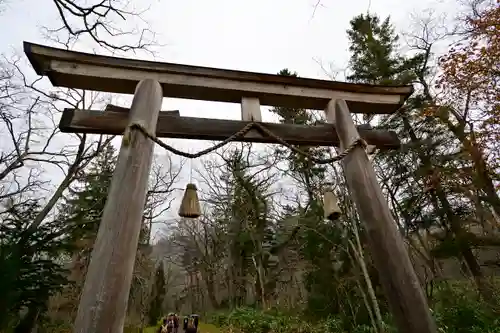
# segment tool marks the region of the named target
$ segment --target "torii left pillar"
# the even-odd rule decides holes
[[[74,333],[123,333],[124,325],[143,214],[147,191],[148,181],[152,160],[154,143],[137,130],[132,130],[128,142],[122,141],[117,164],[115,169],[89,265],[74,327]],[[163,95],[161,85],[155,80],[147,79],[139,82],[136,88],[129,116],[129,124],[139,122],[151,132],[155,132]]]

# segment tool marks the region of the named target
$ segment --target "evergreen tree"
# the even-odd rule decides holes
[[[350,28],[347,32],[350,43],[349,50],[351,53],[350,64],[351,74],[347,76],[347,80],[353,82],[387,85],[407,84],[414,80],[413,70],[416,64],[423,57],[419,56],[411,58],[407,58],[400,56],[397,52],[399,37],[395,32],[388,16],[382,23],[378,16],[366,15],[361,14],[350,21]]]
[[[99,227],[107,196],[116,162],[116,156],[114,146],[108,145],[90,164],[88,168],[78,175],[78,180],[76,184],[69,189],[69,194],[60,208],[60,213],[57,219],[67,226],[68,230],[67,241],[72,247],[70,253],[72,258],[69,278],[75,286],[66,289],[64,295],[67,302],[63,307],[71,316],[76,313],[78,301],[83,284],[89,262],[92,249]]]
[[[73,226],[73,230],[72,237],[76,240],[87,240],[92,243],[97,233],[107,197],[116,162],[116,154],[113,145],[108,145],[96,158],[90,165],[79,177],[78,185],[70,189],[70,194],[66,199],[65,203],[61,210],[62,214],[61,219],[64,219],[68,224]]]
[[[66,272],[56,260],[59,255],[67,249],[62,239],[65,233],[64,225],[53,223],[45,223],[35,228],[28,227],[42,208],[38,200],[29,200],[22,202],[11,202],[9,206],[0,216],[0,331],[18,324],[17,330],[31,331],[37,316],[45,311],[48,299],[67,284]],[[27,309],[27,313],[20,319],[19,315],[21,309]]]
[[[318,199],[317,194],[325,180],[326,167],[323,165],[317,165],[302,155],[296,153],[286,148],[282,149],[278,148],[277,153],[285,158],[288,162],[289,168],[291,172],[291,176],[297,180],[298,184],[303,184],[305,190],[308,196],[304,210],[307,210],[309,205]],[[290,124],[313,125],[323,122],[321,119],[315,119],[310,111],[304,109],[300,109],[284,107],[274,107],[270,111],[280,116],[280,123]],[[327,151],[325,148],[315,147],[297,146],[297,148],[316,158],[325,158]],[[277,75],[292,76],[296,77],[298,73],[294,73],[287,69],[283,69]],[[321,210],[318,214],[323,214]]]
[[[391,85],[417,83],[417,90],[397,115],[384,117],[380,121],[379,127],[396,131],[402,142],[406,144],[405,150],[377,154],[375,161],[389,178],[380,174],[385,187],[402,232],[406,234],[411,232],[436,226],[443,230],[443,237],[437,239],[438,243],[432,250],[430,269],[435,274],[439,274],[434,259],[438,257],[456,257],[465,261],[478,286],[481,295],[487,300],[491,298],[491,286],[484,278],[479,264],[472,251],[472,247],[480,245],[476,235],[471,234],[463,227],[463,222],[470,220],[474,214],[473,207],[461,188],[470,186],[470,182],[462,172],[456,172],[469,166],[467,160],[456,158],[461,156],[458,142],[450,133],[438,117],[427,116],[426,109],[433,106],[434,102],[426,82],[430,52],[422,52],[410,57],[403,57],[397,51],[398,39],[388,17],[381,23],[378,17],[370,15],[360,15],[351,20],[351,27],[348,31],[351,55],[350,63],[352,72],[348,79],[354,82]]]
[[[378,16],[360,14],[350,21],[350,28],[347,32],[350,43],[349,50],[351,51],[350,66],[351,73],[347,78],[351,82],[387,85],[410,84],[418,77],[416,71],[422,67],[422,55],[417,55],[412,58],[404,58],[397,52],[399,39],[388,17],[381,22]],[[415,208],[420,211],[421,207],[411,203],[414,198],[421,195],[421,191],[415,193],[413,181],[420,183],[415,178],[418,174],[420,178],[422,173],[417,172],[420,164],[419,154],[429,156],[434,152],[420,144],[421,139],[430,136],[437,140],[439,126],[433,126],[436,122],[431,119],[419,116],[418,104],[420,104],[421,98],[418,94],[410,99],[402,112],[397,116],[386,116],[379,119],[378,127],[395,131],[404,144],[415,140],[415,149],[411,151],[400,152],[400,151],[385,152],[377,155],[375,161],[386,171],[395,168],[390,179],[383,179],[386,183],[391,184],[388,190],[393,197],[391,202],[399,202],[408,200],[408,209]],[[408,231],[416,223],[410,222],[414,217],[405,214],[405,223],[399,224],[402,229]],[[435,217],[431,216],[421,217],[427,222]],[[392,188],[398,188],[397,193],[391,193]],[[418,127],[419,131],[414,131],[414,127]],[[409,139],[409,133],[413,134]]]
[[[156,270],[152,292],[151,302],[149,306],[148,316],[149,326],[156,326],[158,321],[162,315],[163,309],[163,304],[165,297],[166,292],[165,287],[165,280],[163,264],[161,262]]]

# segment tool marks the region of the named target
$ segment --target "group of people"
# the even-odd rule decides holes
[[[160,327],[156,333],[178,333],[179,323],[179,317],[176,313],[171,313],[162,319],[162,323]],[[184,333],[197,333],[198,323],[198,315],[191,315],[185,317],[183,321],[183,327]]]

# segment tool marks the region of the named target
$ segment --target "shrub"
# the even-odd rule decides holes
[[[251,308],[237,308],[232,311],[215,313],[208,317],[208,321],[226,332],[235,333],[314,333],[318,332],[327,333],[366,333],[373,332],[373,328],[369,324],[358,325],[351,329],[346,329],[349,325],[342,321],[341,317],[333,316],[320,320],[307,320],[304,316],[287,314],[276,310],[264,311]],[[494,316],[485,304],[459,289],[452,292],[448,290],[444,291],[437,297],[434,306],[433,314],[440,329],[440,333],[500,333],[500,319]],[[396,329],[391,323],[390,316],[386,316],[387,318],[384,323],[386,333],[397,333]]]

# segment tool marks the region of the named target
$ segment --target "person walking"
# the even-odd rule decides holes
[[[186,333],[197,333],[198,323],[198,316],[193,314],[189,316],[184,318],[183,324],[183,328],[185,332]]]

